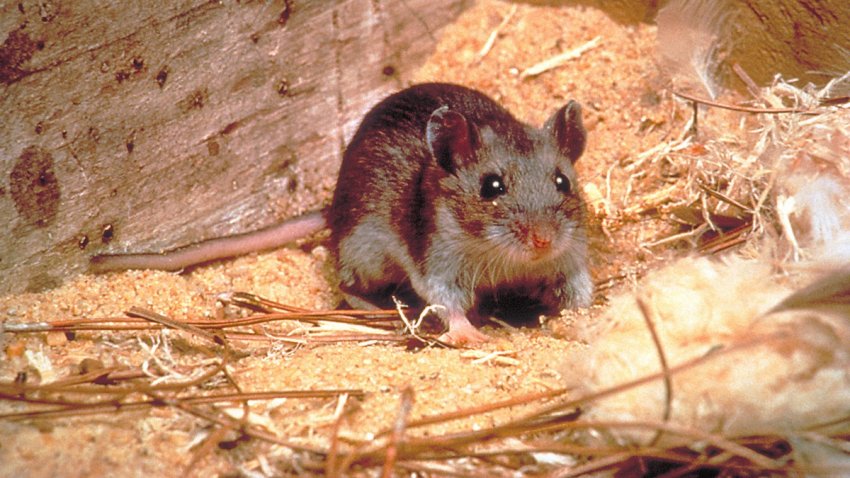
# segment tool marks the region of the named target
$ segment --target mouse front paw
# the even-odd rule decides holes
[[[590,276],[586,270],[582,270],[566,278],[556,287],[555,294],[559,303],[559,309],[572,309],[589,307],[593,301],[593,285]]]

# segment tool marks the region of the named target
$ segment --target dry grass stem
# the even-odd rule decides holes
[[[662,372],[665,391],[663,419],[665,423],[670,419],[673,399],[673,389],[672,380],[668,363],[664,348],[655,326],[649,304],[643,297],[637,297],[637,303],[652,338],[653,343],[657,351]],[[658,442],[662,435],[662,430],[658,429],[655,436],[648,445],[653,446]]]
[[[602,37],[598,36],[584,44],[571,50],[567,51],[536,64],[524,70],[520,74],[520,78],[523,79],[539,75],[552,69],[559,67],[572,60],[579,58],[586,52],[596,47],[601,43]]]
[[[816,115],[821,114],[824,112],[807,108],[768,108],[752,107],[728,104],[694,96],[683,92],[677,91],[673,94],[682,98],[700,104],[735,111],[753,114],[791,114]]]
[[[504,17],[500,23],[490,34],[484,45],[475,57],[475,63],[481,62],[491,50],[502,31],[509,23],[518,10],[518,5],[513,5],[508,13]]]

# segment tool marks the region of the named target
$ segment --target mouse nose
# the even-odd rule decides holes
[[[531,244],[535,249],[539,250],[543,250],[548,249],[551,244],[552,240],[551,235],[546,232],[548,231],[543,231],[537,228],[531,230],[530,236],[530,240]]]
[[[528,258],[534,261],[546,258],[554,250],[557,239],[557,226],[551,222],[550,218],[532,217],[530,218],[524,218],[514,223],[512,227],[517,244],[528,256]]]
[[[545,254],[550,250],[555,239],[556,229],[554,225],[549,221],[545,219],[530,220],[527,224],[525,239],[528,246],[534,254],[540,255]]]

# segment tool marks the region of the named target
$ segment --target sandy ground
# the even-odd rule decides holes
[[[664,188],[670,180],[654,169],[635,178],[624,167],[664,138],[680,134],[688,112],[671,99],[655,61],[654,26],[618,23],[597,9],[573,6],[556,7],[481,1],[445,32],[434,55],[415,76],[417,81],[451,81],[477,88],[496,98],[520,118],[538,125],[571,97],[583,103],[590,138],[586,154],[578,164],[580,177],[619,208],[627,208],[635,198]],[[412,352],[391,344],[351,344],[309,345],[292,350],[271,342],[233,344],[242,354],[230,364],[231,374],[244,391],[299,390],[352,388],[365,392],[354,411],[342,422],[339,436],[366,439],[390,425],[398,410],[403,390],[410,388],[415,399],[410,418],[442,413],[560,387],[561,367],[559,356],[587,345],[569,340],[569,322],[592,319],[604,309],[609,294],[630,285],[630,278],[680,251],[641,248],[637,245],[670,234],[675,229],[649,214],[604,223],[592,216],[592,274],[600,286],[592,310],[571,312],[540,327],[509,329],[489,326],[484,329],[498,340],[480,347],[485,351],[509,352],[512,362],[474,361],[465,351],[431,348]],[[178,320],[210,318],[222,313],[215,303],[219,292],[247,291],[297,307],[331,309],[339,302],[332,262],[326,249],[313,243],[205,266],[185,275],[146,271],[80,277],[54,291],[0,298],[0,319],[10,322],[32,322],[76,318],[120,316],[131,307],[140,306]],[[166,406],[155,410],[32,422],[0,422],[0,476],[183,476],[211,429],[209,423]],[[186,373],[215,358],[184,332],[171,332],[155,352],[150,350],[162,334],[142,332],[84,332],[68,340],[61,334],[2,335],[0,381],[9,382],[24,371],[30,384],[74,374],[83,359],[96,359],[106,366],[139,367],[153,356]],[[253,405],[267,427],[291,442],[327,447],[335,424],[335,399],[287,399]],[[252,441],[201,455],[193,468],[196,474],[233,476],[270,467],[280,473],[294,473],[288,449]],[[488,427],[529,411],[530,404],[411,432],[421,434]],[[563,66],[524,80],[518,73],[540,61],[597,39],[597,44]],[[515,7],[515,13],[504,26],[488,54],[480,60],[476,56],[492,32]],[[1,402],[0,413],[23,410],[21,403]],[[39,357],[51,365],[40,370],[32,365]]]

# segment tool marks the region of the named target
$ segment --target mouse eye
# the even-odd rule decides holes
[[[481,197],[486,200],[491,200],[504,194],[506,190],[503,179],[499,175],[493,174],[488,174],[483,177],[480,193]]]
[[[571,191],[571,183],[569,179],[564,175],[562,173],[558,172],[555,177],[555,181],[556,189],[560,192],[564,194],[569,194]]]

